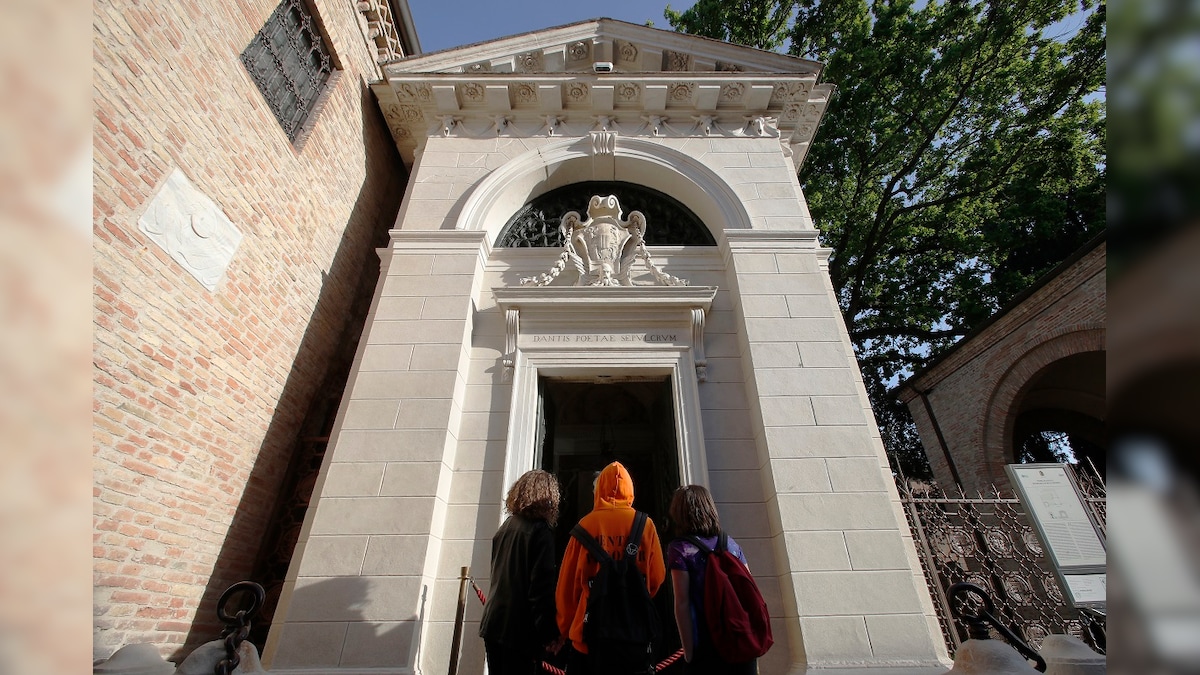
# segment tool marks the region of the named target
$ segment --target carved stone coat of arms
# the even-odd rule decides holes
[[[662,272],[651,260],[644,244],[644,238],[647,226],[646,219],[640,211],[631,211],[627,219],[622,219],[622,210],[616,195],[594,195],[589,202],[586,221],[575,211],[567,212],[561,220],[560,229],[563,236],[564,249],[555,265],[545,274],[521,279],[521,284],[548,285],[564,270],[569,261],[578,272],[577,286],[632,286],[631,275],[634,262],[641,257],[658,284],[672,286],[688,285],[686,281]]]

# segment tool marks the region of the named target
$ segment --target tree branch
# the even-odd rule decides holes
[[[935,330],[906,326],[880,326],[878,327],[849,331],[850,339],[857,341],[898,336],[919,338],[931,341],[952,337],[960,337],[968,333],[966,329]]]

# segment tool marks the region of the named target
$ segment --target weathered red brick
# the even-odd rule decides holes
[[[362,138],[389,138],[374,109],[364,115],[354,82],[379,76],[366,48],[339,53],[348,78],[325,109],[311,141],[298,153],[289,146],[237,58],[242,45],[224,44],[230,35],[252,36],[279,0],[217,0],[201,8],[156,0],[138,4],[120,0],[99,10],[94,18],[95,48],[94,314],[96,431],[94,438],[96,503],[129,511],[120,518],[98,511],[94,523],[97,657],[130,642],[152,642],[167,651],[210,636],[191,627],[213,624],[213,617],[197,617],[198,601],[211,579],[247,579],[270,518],[290,446],[325,365],[339,348],[342,315],[337,312],[309,321],[320,296],[348,304],[355,296],[358,271],[353,265],[326,266],[339,245],[367,259],[374,236],[390,227],[404,175],[392,148],[364,165]],[[176,168],[218,204],[245,235],[224,282],[215,293],[205,289],[161,249],[138,232],[138,222],[166,173]],[[343,44],[363,38],[353,11],[322,16],[325,25]],[[248,525],[231,543],[233,514]],[[277,399],[287,384],[297,395],[285,405]],[[296,185],[321,186],[319,201]],[[123,585],[131,577],[155,592]],[[263,478],[248,490],[251,467]],[[136,616],[144,608],[155,608],[154,616]],[[221,35],[216,47],[204,35]]]

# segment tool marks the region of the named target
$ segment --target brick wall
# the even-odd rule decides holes
[[[98,3],[94,20],[94,656],[102,659],[124,644],[150,641],[169,659],[217,636],[214,601],[229,584],[250,576],[301,419],[332,355],[362,276],[379,272],[373,247],[385,241],[404,189],[405,173],[366,83],[379,76],[364,37],[364,25],[352,2],[313,2],[343,71],[301,150],[291,146],[238,57],[276,5],[272,0],[177,3],[154,1]],[[221,208],[244,236],[220,286],[211,293],[138,230],[138,220],[168,174],[176,168]]]
[[[1015,419],[1020,410],[1020,394],[1042,368],[1071,355],[1104,350],[1106,313],[1105,245],[1103,241],[1007,311],[999,315],[975,335],[970,337],[904,386],[899,395],[913,415],[936,479],[944,486],[955,485],[945,454],[918,391],[926,392],[936,420],[966,491],[987,491],[992,485],[1006,486],[1005,465],[1014,461],[1012,432]]]

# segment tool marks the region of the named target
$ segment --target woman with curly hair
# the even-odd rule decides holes
[[[505,508],[509,515],[492,539],[490,589],[484,610],[479,633],[484,640],[488,670],[492,675],[535,675],[544,650],[556,651],[561,642],[556,622],[555,596],[557,577],[554,532],[559,510],[560,493],[557,479],[547,471],[533,470],[522,475],[511,487],[506,497]]]

